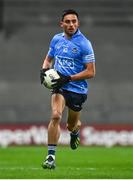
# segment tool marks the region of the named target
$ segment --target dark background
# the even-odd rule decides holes
[[[133,54],[133,0],[51,0],[0,0],[0,123],[44,123],[49,120],[50,112],[50,94],[49,90],[40,85],[39,73],[44,57],[48,51],[49,43],[54,34],[62,31],[59,26],[60,16],[63,10],[69,8],[73,8],[79,12],[81,24],[80,30],[88,37],[92,43],[95,52],[97,73],[95,78],[90,81],[90,90],[87,101],[82,112],[82,120],[84,123],[109,124],[131,124],[133,121]],[[64,123],[66,118],[64,114],[63,119]]]

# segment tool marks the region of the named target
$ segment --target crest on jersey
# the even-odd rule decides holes
[[[73,53],[77,53],[78,51],[78,49],[77,48],[73,48],[72,51]]]

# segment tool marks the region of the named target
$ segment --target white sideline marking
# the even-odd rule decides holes
[[[41,168],[36,167],[0,167],[0,170],[39,170],[43,168],[39,167]],[[74,168],[75,170],[80,171],[81,169],[84,170],[82,169],[92,171],[96,170],[96,168]],[[74,169],[70,167],[69,169]]]
[[[94,171],[98,168],[89,167],[80,168],[76,167],[78,168],[73,167],[75,168],[69,167],[67,168],[70,170],[75,170],[80,171],[83,170]]]

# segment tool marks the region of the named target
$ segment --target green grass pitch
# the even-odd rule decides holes
[[[133,178],[133,151],[132,147],[115,147],[111,148],[99,147],[80,147],[76,150],[72,150],[68,147],[58,146],[56,156],[56,164],[57,166],[55,170],[46,170],[42,169],[41,165],[43,158],[47,153],[47,148],[45,147],[35,146],[23,147],[19,146],[21,147],[16,147],[0,148],[0,179],[104,179],[102,178],[109,179],[122,179]]]

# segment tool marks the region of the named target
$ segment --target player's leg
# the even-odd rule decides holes
[[[79,132],[81,124],[80,117],[80,111],[81,113],[83,103],[86,101],[87,97],[87,95],[85,94],[79,94],[74,92],[66,91],[64,93],[65,97],[64,95],[66,102],[67,107],[68,105],[68,116],[67,127],[70,132],[71,132],[70,135],[71,139],[70,141],[70,145],[72,149],[76,149],[78,146],[80,142]]]
[[[79,131],[81,125],[80,116],[80,110],[79,112],[75,111],[71,110],[73,109],[68,108],[68,113],[67,126],[68,130],[72,132],[73,131]]]
[[[53,94],[52,97],[51,101],[51,105],[52,111],[51,120],[48,126],[48,144],[57,144],[59,139],[60,133],[60,122],[62,117],[62,113],[64,109],[65,105],[65,101],[63,96],[60,94]]]
[[[65,101],[63,96],[60,94],[53,94],[51,100],[51,105],[52,111],[51,118],[50,122],[48,126],[48,155],[42,165],[44,169],[45,168],[51,169],[55,168],[55,156],[56,146],[57,146],[60,135],[60,122],[62,117],[62,113],[64,109],[65,105]]]
[[[72,149],[77,149],[78,145],[79,145],[80,141],[79,133],[81,124],[80,117],[80,111],[73,111],[73,110],[69,108],[68,110],[68,114],[67,127],[70,132],[71,132],[70,135],[70,139],[71,137],[70,141],[70,145]]]

